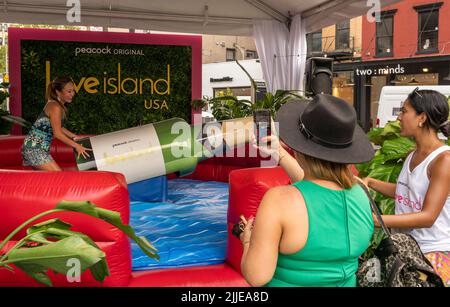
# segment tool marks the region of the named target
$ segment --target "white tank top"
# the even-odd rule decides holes
[[[440,154],[445,151],[450,151],[450,146],[441,146],[426,157],[420,164],[416,166],[414,170],[410,171],[410,165],[414,152],[410,153],[407,158],[400,173],[396,187],[395,200],[395,214],[413,213],[422,211],[423,204],[429,185],[429,180],[427,172],[429,164]],[[428,228],[404,229],[401,231],[408,231],[417,241],[423,253],[435,251],[450,251],[450,196],[448,196],[441,212],[432,227]]]

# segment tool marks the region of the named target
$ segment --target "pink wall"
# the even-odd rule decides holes
[[[20,28],[9,28],[8,34],[10,85],[10,106],[11,114],[17,116],[22,116],[21,89],[21,79],[20,40],[64,41],[83,42],[114,43],[130,44],[163,45],[192,46],[192,99],[201,99],[201,83],[202,57],[201,53],[202,45],[202,36],[184,35],[146,34],[103,32],[77,31],[65,30],[28,29]],[[21,127],[15,125],[11,134],[21,134]],[[202,111],[192,109],[192,121],[195,114]]]

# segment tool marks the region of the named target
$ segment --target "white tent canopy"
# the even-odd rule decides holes
[[[306,33],[315,31],[343,20],[366,14],[369,10],[373,11],[374,4],[386,5],[400,1],[398,0],[229,0],[73,0],[2,0],[0,4],[0,22],[9,23],[42,24],[115,27],[173,32],[249,36],[254,36],[261,60],[264,77],[269,91],[273,92],[278,89],[303,90],[303,78],[306,55]],[[80,23],[70,23],[67,18],[68,12],[75,3],[80,3]]]
[[[132,28],[174,32],[252,36],[253,32],[253,25],[255,20],[275,20],[286,24],[291,16],[301,14],[305,22],[306,32],[311,32],[345,19],[365,14],[377,0],[208,0],[80,0],[81,6],[81,22],[72,25],[79,25]],[[65,17],[68,10],[67,3],[74,3],[78,0],[1,0],[0,5],[0,22],[12,23],[53,24],[63,25],[70,24]],[[399,1],[397,0],[380,0],[382,6]]]

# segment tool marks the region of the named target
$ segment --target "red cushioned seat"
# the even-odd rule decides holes
[[[199,266],[175,269],[163,269],[148,271],[133,272],[133,277],[129,285],[131,287],[149,287],[161,286],[184,287],[249,287],[248,283],[243,279],[242,275],[225,263],[223,264],[204,266]]]
[[[81,276],[81,284],[68,282],[64,276],[50,274],[51,278],[56,286],[127,286],[135,287],[150,286],[208,286],[231,287],[248,286],[240,272],[240,261],[242,253],[241,242],[231,234],[231,227],[238,219],[240,214],[254,215],[261,199],[266,191],[272,186],[289,183],[287,176],[281,168],[265,169],[259,168],[261,160],[257,157],[249,158],[216,157],[201,162],[193,174],[188,177],[193,179],[229,182],[228,235],[227,251],[225,263],[217,265],[133,272],[131,270],[131,251],[128,239],[122,232],[107,223],[79,213],[64,213],[50,216],[46,218],[58,217],[74,226],[73,230],[83,232],[90,236],[105,252],[111,275],[101,284],[95,281],[88,271]],[[23,141],[23,136],[0,137],[0,170],[0,199],[0,241],[22,222],[34,215],[54,207],[61,199],[70,200],[89,200],[101,207],[120,212],[124,223],[129,223],[129,195],[123,175],[109,172],[92,171],[88,172],[69,171],[57,172],[23,171],[20,149]],[[51,150],[51,154],[63,169],[77,170],[72,149],[58,141],[53,141]],[[36,282],[19,270],[13,273],[0,268],[0,286],[37,286]],[[13,241],[4,248],[3,252],[12,247]],[[23,234],[23,231],[12,239],[16,240]]]

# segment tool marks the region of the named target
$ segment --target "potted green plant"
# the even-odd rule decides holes
[[[9,93],[8,88],[9,88],[9,84],[5,82],[1,83],[0,84],[0,135],[5,134],[9,134],[13,123],[5,119],[11,114],[6,110],[7,97],[8,98],[9,97]]]
[[[239,99],[235,97],[230,89],[225,89],[227,90],[218,93],[217,97],[211,98],[203,97],[203,99],[193,100],[192,103],[193,108],[202,108],[209,104],[211,105],[212,114],[217,121],[252,116],[254,110],[261,109],[270,109],[272,116],[274,116],[280,107],[285,103],[293,99],[304,99],[303,95],[298,95],[298,91],[294,90],[277,90],[275,94],[269,93],[265,93],[263,98],[253,103],[249,100],[243,99]],[[255,81],[244,67],[236,59],[236,64],[242,69],[249,79],[253,88],[257,88]]]
[[[89,269],[96,280],[102,282],[109,274],[109,270],[104,253],[91,238],[84,234],[70,230],[71,225],[58,219],[50,219],[27,228],[26,235],[4,254],[0,254],[0,268],[14,270],[11,263],[37,281],[48,286],[53,286],[47,273],[51,268],[54,272],[67,275],[71,267],[67,265],[68,260],[74,258],[80,261],[80,274]],[[135,241],[145,254],[154,259],[160,260],[157,251],[145,237],[138,237],[130,226],[123,224],[119,212],[103,209],[88,201],[60,201],[55,208],[36,215],[23,223],[7,236],[0,245],[0,251],[18,233],[30,224],[46,215],[61,212],[76,212],[83,213],[107,222],[123,231],[128,237]]]
[[[20,117],[15,116],[11,115],[9,111],[6,110],[7,99],[10,95],[9,94],[9,83],[5,82],[0,83],[0,135],[10,134],[12,126],[15,124],[28,128],[31,127],[31,123]]]

